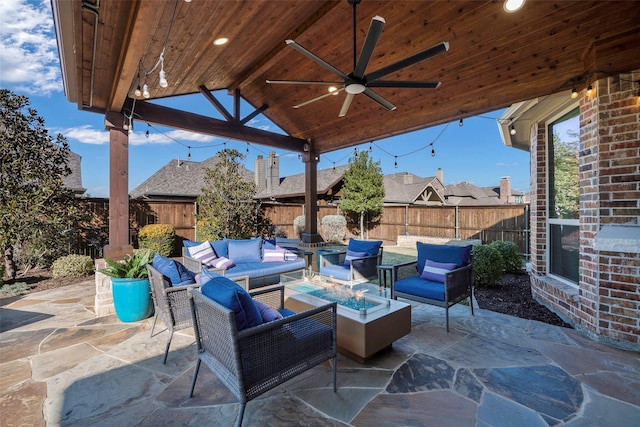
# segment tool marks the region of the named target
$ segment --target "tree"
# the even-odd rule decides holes
[[[205,237],[211,241],[225,237],[233,239],[245,239],[250,237],[255,227],[258,206],[252,197],[256,194],[256,184],[243,175],[240,161],[244,159],[244,155],[234,149],[226,149],[218,153],[219,159],[213,169],[207,169],[204,181],[206,186],[198,197],[200,212],[198,216],[198,239]]]
[[[553,208],[556,218],[573,219],[578,218],[579,214],[579,202],[580,198],[579,189],[579,136],[574,132],[569,132],[570,140],[563,140],[559,135],[554,133],[553,138],[553,158],[554,162],[553,181]]]
[[[363,151],[349,160],[350,165],[344,176],[344,184],[342,190],[343,195],[341,200],[340,207],[345,212],[357,215],[359,219],[360,236],[364,237],[364,221],[365,215],[369,217],[369,222],[374,221],[382,213],[385,193],[384,189],[382,172],[379,161],[375,162],[369,157],[367,152]]]
[[[20,249],[22,259],[26,261],[29,267],[39,264],[45,265],[50,262],[66,248],[68,243],[65,239],[65,234],[76,221],[79,212],[72,191],[63,185],[63,177],[71,173],[68,163],[69,145],[60,133],[55,140],[48,134],[44,121],[30,105],[28,97],[17,95],[7,89],[0,89],[0,247],[4,253],[7,275],[14,280],[16,273],[16,266],[13,258],[16,248]]]

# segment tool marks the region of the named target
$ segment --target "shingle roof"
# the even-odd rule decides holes
[[[500,205],[505,203],[499,199],[499,194],[488,188],[481,188],[467,182],[462,182],[458,184],[447,185],[444,192],[447,204],[452,205],[466,206],[475,205]]]
[[[289,197],[305,195],[305,178],[304,173],[281,178],[280,184],[277,188],[270,190],[266,189],[256,195],[256,198],[281,197]],[[335,186],[339,181],[343,179],[344,174],[349,167],[347,164],[333,168],[325,169],[317,171],[317,193],[321,194],[325,193]]]
[[[177,197],[188,197],[197,198],[205,184],[204,180],[206,175],[206,170],[214,168],[219,159],[217,155],[201,162],[178,160],[173,160],[156,172],[150,177],[130,192],[130,197],[134,198],[149,197],[164,197],[168,196]],[[247,181],[253,181],[254,177],[253,173],[243,167],[242,170]]]
[[[407,172],[408,173],[400,173],[385,175],[383,179],[385,191],[384,203],[403,203],[408,204],[415,203],[418,198],[426,189],[430,185],[431,185],[436,177],[431,177],[423,178]]]
[[[71,174],[62,178],[64,186],[72,190],[76,193],[83,194],[86,190],[82,185],[81,160],[81,156],[76,153],[69,151],[68,158],[68,165],[71,170]]]

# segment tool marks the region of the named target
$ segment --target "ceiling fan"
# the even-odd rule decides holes
[[[397,107],[375,92],[372,88],[437,88],[442,83],[433,81],[392,81],[380,79],[390,74],[449,50],[449,42],[443,42],[371,73],[365,74],[366,69],[371,59],[374,49],[381,34],[385,21],[382,17],[378,16],[373,17],[369,28],[359,57],[356,62],[356,5],[362,0],[347,0],[353,7],[353,20],[354,68],[352,72],[347,75],[292,40],[286,40],[286,44],[342,79],[342,81],[330,81],[266,80],[268,84],[328,85],[342,85],[339,88],[294,106],[293,108],[299,108],[329,96],[343,91],[347,94],[340,110],[339,117],[345,116],[355,95],[362,93],[389,111]]]

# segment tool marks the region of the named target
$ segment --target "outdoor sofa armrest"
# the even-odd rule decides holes
[[[368,256],[352,258],[350,266],[350,277],[354,279],[359,278],[364,278],[369,279],[377,276],[377,266],[381,264],[382,258],[382,253],[383,249],[381,247],[377,255]]]
[[[343,264],[346,256],[346,249],[345,251],[325,253],[319,255],[319,267],[323,267],[331,265]]]
[[[282,284],[277,286],[274,286],[250,291],[249,293],[253,299],[261,302],[267,305],[272,308],[276,309],[280,309],[284,308],[284,302],[285,288]]]
[[[455,269],[449,272],[445,273],[445,294],[446,301],[457,302],[467,298],[473,291],[473,285],[472,264],[468,264],[468,265]]]

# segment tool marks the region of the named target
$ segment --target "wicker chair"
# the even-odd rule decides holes
[[[189,291],[198,355],[190,393],[192,397],[200,366],[202,361],[240,401],[240,407],[235,426],[241,426],[247,402],[307,370],[327,360],[332,360],[333,374],[333,390],[336,391],[336,303],[331,303],[237,332],[234,312],[217,303],[196,289]],[[260,301],[275,309],[284,308],[284,286],[277,286],[251,292],[252,299]]]
[[[163,360],[163,364],[166,364],[167,357],[174,332],[180,330],[188,328],[192,326],[192,320],[187,289],[198,288],[198,284],[185,285],[181,286],[172,286],[170,279],[161,273],[150,264],[147,267],[150,284],[151,293],[155,309],[155,315],[151,330],[151,336],[153,336],[158,317],[160,317],[169,332]],[[248,286],[248,276],[233,279],[242,286]]]
[[[324,276],[332,276],[335,280],[350,286],[377,278],[377,266],[381,264],[383,253],[383,248],[381,247],[377,255],[352,258],[349,266],[344,264],[347,253],[347,251],[319,254],[319,273]]]
[[[392,266],[391,283],[391,298],[395,300],[399,297],[445,308],[446,313],[446,329],[449,333],[449,308],[468,298],[472,316],[474,314],[473,303],[473,282],[472,261],[470,257],[464,264],[444,274],[444,283],[438,283],[421,278],[418,272],[417,263],[424,264],[419,255],[417,261],[409,262]],[[429,245],[418,242],[418,248],[419,254],[423,249],[428,252],[430,258],[443,262],[450,261],[445,259],[439,259],[435,254],[439,251],[444,252],[446,256],[462,253],[466,250],[470,253],[470,247],[461,247],[446,245]],[[465,255],[460,255],[463,259]]]

